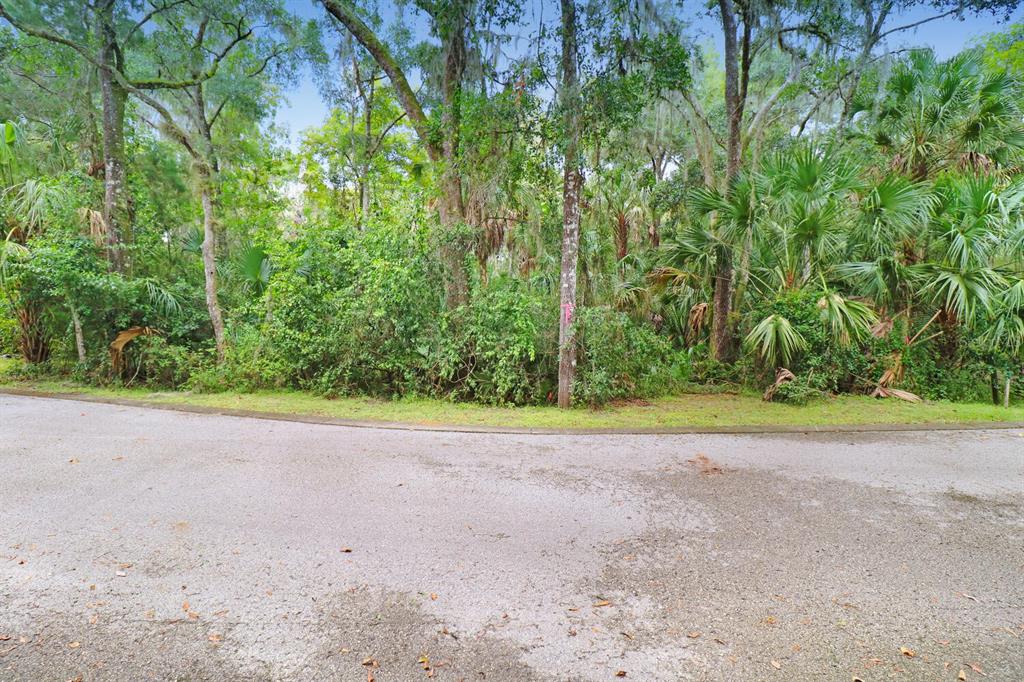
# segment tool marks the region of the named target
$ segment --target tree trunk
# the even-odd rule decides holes
[[[739,172],[742,147],[741,129],[744,98],[741,87],[739,70],[735,12],[731,0],[718,0],[725,42],[725,101],[728,120],[727,161],[724,191],[730,191],[730,185]],[[713,299],[712,356],[719,361],[727,361],[732,357],[733,343],[730,320],[733,280],[732,248],[723,242],[716,250],[716,268]],[[746,47],[747,36],[745,31],[744,42]]]
[[[562,26],[562,100],[568,138],[566,142],[563,181],[563,226],[560,282],[558,405],[561,409],[570,407],[576,366],[576,347],[573,323],[577,297],[577,268],[580,224],[579,195],[582,184],[582,175],[579,168],[578,151],[579,124],[577,111],[574,105],[577,87],[576,0],[561,0]]]
[[[361,207],[362,220],[365,225],[369,218],[370,208],[370,190],[369,186],[370,166],[370,151],[372,147],[372,113],[375,87],[372,79],[369,88],[369,95],[364,101],[365,108],[364,117],[364,133],[365,137],[363,154],[364,160],[362,171],[362,177],[360,181]]]
[[[218,363],[224,360],[225,350],[224,325],[218,299],[218,290],[216,270],[216,253],[217,233],[214,212],[212,178],[205,172],[200,179],[201,186],[200,190],[203,215],[204,238],[202,244],[202,257],[204,269],[206,303],[213,329]]]
[[[617,261],[622,261],[628,254],[628,241],[629,223],[627,217],[624,213],[618,213],[616,218],[614,237]]]
[[[373,145],[372,128],[372,117],[375,89],[375,81],[372,71],[368,82],[368,86],[364,88],[362,76],[356,51],[350,47],[352,51],[352,63],[354,79],[358,95],[363,105],[362,117],[363,121],[363,137],[362,162],[358,168],[359,213],[364,228],[368,220],[370,202],[369,189],[369,180],[371,156],[371,149]],[[354,129],[356,116],[355,103],[353,109],[351,120],[352,139],[354,140]]]
[[[459,169],[462,82],[466,65],[465,25],[465,4],[463,0],[457,0],[450,5],[445,38],[445,67],[443,81],[443,94],[444,98],[441,124],[443,133],[442,154],[443,168],[441,182],[443,196],[440,203],[439,217],[443,229],[445,244],[442,250],[442,256],[448,267],[448,276],[446,284],[446,300],[448,309],[454,309],[468,302],[468,278],[465,268],[465,256],[469,249],[463,234],[465,219],[465,207],[462,192],[462,181]]]
[[[738,282],[735,288],[733,299],[733,307],[738,309],[741,304],[744,295],[749,281],[750,266],[752,257],[754,224],[751,219],[746,226],[744,237],[743,247],[740,258],[740,269],[738,278]]]
[[[731,359],[733,347],[732,334],[729,317],[731,310],[731,295],[733,275],[732,256],[732,250],[727,246],[721,245],[717,248],[716,261],[715,283],[713,297],[712,354],[716,360],[724,362]]]
[[[39,363],[44,362],[50,357],[50,347],[43,328],[41,316],[41,306],[33,302],[26,302],[16,310],[20,333],[19,344],[22,355],[25,361],[31,363]]]
[[[72,318],[76,347],[79,363],[84,364],[87,358],[82,325],[76,308],[73,304],[70,308]]]
[[[468,275],[466,271],[465,258],[468,251],[464,232],[464,220],[461,179],[456,170],[449,170],[446,165],[441,182],[443,194],[439,203],[439,217],[442,230],[443,244],[441,248],[441,257],[447,268],[446,287],[446,305],[448,309],[454,309],[468,302]]]
[[[106,229],[107,257],[113,270],[123,272],[129,265],[122,245],[130,241],[131,213],[125,175],[124,125],[127,92],[115,78],[113,71],[123,69],[113,24],[113,0],[108,0],[97,5],[97,30],[100,43],[99,61],[102,66],[98,69],[102,106],[103,150],[104,162],[104,200],[102,213]]]

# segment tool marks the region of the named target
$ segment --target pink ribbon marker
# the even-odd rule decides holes
[[[563,318],[566,325],[571,324],[574,308],[574,304],[570,303],[565,303],[561,305],[563,313]]]

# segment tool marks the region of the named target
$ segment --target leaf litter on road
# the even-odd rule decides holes
[[[696,465],[699,469],[700,473],[705,476],[722,474],[725,470],[715,463],[703,453],[699,453],[686,462]]]

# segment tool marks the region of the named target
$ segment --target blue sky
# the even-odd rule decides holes
[[[931,46],[941,59],[953,55],[985,34],[1000,30],[1006,26],[989,15],[960,21],[951,18],[934,21],[904,33],[893,43],[893,47],[910,46]],[[276,123],[291,134],[292,142],[297,142],[298,133],[309,127],[320,125],[327,115],[327,108],[314,82],[310,71],[306,69],[294,86],[283,91],[284,101],[276,113]],[[722,41],[716,30],[714,24],[705,14],[700,1],[686,0],[683,6],[685,11],[693,11],[693,30],[718,43]],[[322,19],[328,17],[321,5],[310,0],[288,0],[286,3],[291,11],[303,17]],[[891,26],[907,24],[930,16],[935,12],[926,6],[903,14],[892,21]],[[531,11],[535,23],[538,10],[542,10],[549,20],[557,11],[557,7],[546,8],[537,6],[544,4],[545,0],[531,0]],[[1011,18],[1011,22],[1024,20],[1024,8],[1018,8]],[[381,6],[389,5],[388,0],[381,0]]]

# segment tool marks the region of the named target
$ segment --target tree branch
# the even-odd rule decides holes
[[[893,33],[911,29],[930,22],[960,13],[962,9],[958,7],[943,13],[901,26],[890,29],[879,34],[877,39],[879,40]]]
[[[156,6],[149,12],[137,21],[120,41],[126,44],[137,31],[159,13],[169,10],[176,6],[190,2],[190,0],[176,0],[166,3],[158,7]]]
[[[441,151],[431,139],[427,118],[403,71],[388,49],[379,39],[372,30],[356,13],[349,0],[321,0],[326,10],[349,31],[352,36],[365,48],[388,76],[396,92],[397,97],[421,140],[425,145],[431,159],[435,161],[441,158]]]

